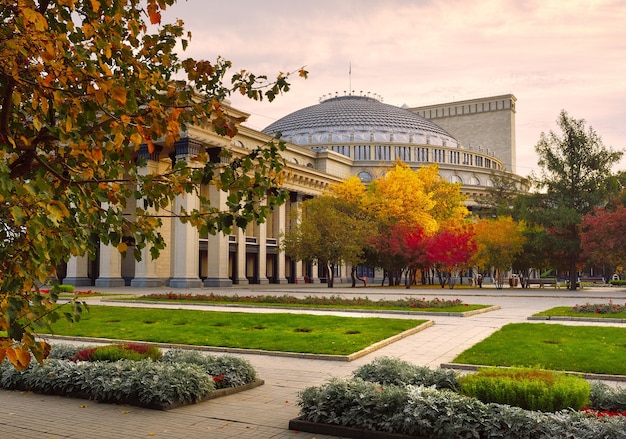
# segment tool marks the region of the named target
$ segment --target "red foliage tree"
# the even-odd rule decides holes
[[[474,237],[474,231],[472,225],[461,225],[442,229],[434,235],[427,239],[427,247],[426,259],[430,264],[435,267],[438,273],[441,287],[443,288],[447,282],[451,289],[454,287],[454,279],[461,267],[466,266],[476,251],[476,245]]]
[[[605,209],[597,208],[590,214],[584,216],[582,224],[581,240],[582,256],[591,263],[598,264],[607,264],[614,268],[618,266],[623,265],[626,260],[626,208],[622,206],[618,206],[615,211],[608,211]]]

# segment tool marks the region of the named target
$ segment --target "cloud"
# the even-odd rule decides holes
[[[542,131],[554,130],[560,109],[566,109],[573,117],[584,118],[603,136],[605,143],[619,149],[626,148],[623,104],[626,100],[626,0],[468,0],[421,0],[408,2],[404,0],[320,0],[309,2],[283,0],[222,2],[190,0],[173,6],[165,18],[181,17],[193,34],[188,55],[209,59],[221,55],[233,61],[235,70],[243,68],[270,76],[306,65],[311,74],[308,81],[293,80],[292,90],[272,103],[255,103],[233,96],[233,104],[253,114],[248,125],[258,129],[291,112],[316,103],[321,95],[352,90],[379,93],[388,104],[416,106],[511,93],[518,97],[517,116],[518,173],[525,174],[536,165],[533,147]]]

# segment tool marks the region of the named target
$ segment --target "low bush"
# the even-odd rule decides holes
[[[591,383],[589,408],[599,411],[626,412],[626,388],[620,387],[611,387],[604,383],[596,381]]]
[[[495,437],[507,439],[552,439],[557,437],[582,439],[601,438],[625,438],[626,417],[598,417],[583,411],[565,410],[553,413],[526,410],[508,405],[492,403],[486,404],[474,398],[470,398],[447,389],[439,390],[431,387],[417,386],[384,386],[356,378],[349,380],[333,379],[324,385],[307,388],[299,394],[300,418],[312,422],[338,425],[399,434],[438,438],[478,438]]]
[[[235,387],[254,382],[257,378],[256,372],[250,363],[244,359],[230,355],[221,356],[203,355],[199,352],[180,349],[174,349],[166,352],[162,359],[163,362],[181,362],[200,365],[204,371],[213,377],[214,384],[217,389],[229,387]]]
[[[6,361],[0,365],[0,386],[5,389],[26,390],[42,393],[83,397],[102,402],[127,403],[155,408],[167,408],[178,405],[197,402],[214,390],[212,378],[199,366],[186,363],[164,363],[147,360],[136,361],[122,360],[115,362],[75,362],[53,359],[45,362],[43,367],[33,361],[25,371],[17,371]]]
[[[617,286],[626,286],[626,280],[611,280],[609,283],[612,285]]]
[[[475,373],[465,375],[459,379],[461,393],[476,398],[485,403],[494,403],[507,404],[529,410],[552,412],[568,408],[580,410],[589,404],[590,384],[584,379],[577,376],[567,375],[553,371],[527,368],[484,368]]]
[[[154,361],[158,360],[162,357],[162,353],[160,349],[153,345],[137,343],[127,343],[129,344],[106,345],[82,349],[76,352],[72,358],[73,361],[111,361],[125,360],[138,361],[146,359],[150,359]]]
[[[388,357],[380,357],[367,364],[360,367],[353,372],[353,376],[367,381],[379,383],[385,385],[391,384],[396,385],[413,385],[434,386],[439,389],[458,389],[458,379],[457,375],[453,370],[440,368],[433,370],[427,367],[418,366],[399,359]]]
[[[49,358],[43,367],[33,360],[24,371],[18,371],[6,360],[0,364],[0,388],[18,390],[27,390],[42,393],[87,398],[102,402],[126,403],[152,408],[165,409],[202,400],[218,388],[235,387],[251,383],[256,380],[256,373],[250,363],[243,359],[228,355],[221,356],[203,355],[197,352],[177,350],[168,351],[161,360],[143,359],[136,361],[125,359],[114,361],[69,361],[82,352],[92,351],[94,347],[62,345],[53,345]],[[138,345],[133,352],[150,352],[154,350],[147,345]]]

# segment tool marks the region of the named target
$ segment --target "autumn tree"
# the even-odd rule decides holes
[[[590,263],[601,265],[607,265],[613,269],[626,263],[626,207],[619,206],[613,211],[601,208],[597,208],[591,213],[584,216],[581,226],[582,230],[581,235],[581,247],[583,251],[583,255]]]
[[[516,256],[522,252],[525,239],[523,233],[526,227],[523,222],[518,222],[507,216],[502,216],[495,219],[480,219],[474,226],[476,251],[472,260],[473,265],[486,269],[494,269],[495,273],[495,282],[498,289],[503,288],[503,272],[511,268]]]
[[[454,286],[454,280],[458,275],[460,269],[469,265],[470,260],[474,257],[477,247],[475,240],[473,225],[466,223],[442,228],[426,241],[426,260],[428,264],[436,268],[442,289],[447,283],[451,290]]]
[[[415,237],[415,231],[419,230],[420,237],[432,236],[444,222],[452,224],[463,222],[469,212],[463,203],[466,198],[460,193],[460,185],[447,182],[439,174],[439,170],[436,164],[413,170],[400,160],[387,172],[369,185],[364,197],[364,204],[376,220],[378,227],[379,238],[371,240],[376,243],[372,248],[371,258],[376,260],[378,248],[384,252],[378,256],[378,261],[385,261],[387,268],[390,261],[397,260],[390,257],[389,252],[395,253],[399,245],[407,246],[398,234],[403,230],[409,232]],[[410,267],[394,268],[395,277],[390,283],[399,283],[397,274],[411,272]],[[390,241],[385,245],[385,238]],[[417,266],[413,263],[413,271]]]
[[[283,179],[279,144],[270,143],[250,152],[247,156],[231,157],[225,147],[218,158],[215,152],[203,149],[193,156],[194,167],[183,160],[174,161],[166,172],[158,173],[147,168],[145,157],[161,150],[171,151],[175,142],[193,126],[209,128],[224,136],[234,136],[241,119],[222,104],[233,91],[255,99],[271,100],[289,88],[288,73],[281,73],[274,80],[245,71],[235,72],[225,81],[232,63],[220,57],[213,61],[179,57],[177,47],[186,48],[189,36],[180,20],[170,24],[161,23],[161,12],[176,0],[118,0],[98,1],[0,0],[0,169],[0,330],[8,335],[0,341],[0,357],[7,355],[16,367],[27,367],[31,351],[39,362],[46,356],[48,345],[34,341],[36,326],[60,317],[55,303],[55,289],[49,298],[39,293],[38,285],[56,277],[55,267],[72,256],[94,255],[100,242],[126,252],[131,241],[137,258],[145,247],[155,258],[165,242],[159,231],[162,216],[177,216],[199,228],[201,233],[212,233],[264,219],[269,209],[286,197],[279,187]],[[173,200],[179,195],[193,192],[200,196],[199,185],[212,184],[229,194],[225,212],[201,196],[201,210],[172,211]],[[267,200],[260,208],[258,201],[269,193]],[[126,207],[136,205],[129,216]]]
[[[389,280],[389,285],[399,285],[404,274],[405,278],[405,286],[409,288],[418,268],[423,268],[426,251],[425,234],[422,228],[418,226],[412,227],[402,223],[395,223],[383,229],[379,229],[377,233],[368,238],[369,261],[371,265],[382,268],[384,273],[383,284],[387,276]]]
[[[531,222],[541,224],[551,236],[554,251],[565,264],[570,276],[570,289],[576,289],[577,281],[577,265],[580,259],[581,250],[580,239],[580,226],[583,216],[591,212],[594,208],[608,201],[608,185],[610,181],[612,166],[620,160],[622,154],[604,146],[600,136],[590,127],[586,128],[584,119],[570,118],[566,112],[562,110],[557,121],[562,133],[542,133],[539,141],[535,147],[541,169],[538,175],[531,176],[531,180],[541,195],[534,206],[542,205],[546,208],[533,208],[534,218],[528,218]]]
[[[327,286],[331,289],[334,285],[334,268],[342,263],[355,266],[363,261],[363,249],[367,238],[372,232],[368,226],[368,222],[354,215],[354,206],[342,199],[327,194],[303,202],[300,211],[295,211],[294,224],[293,228],[285,233],[281,241],[285,253],[296,260],[313,261],[326,268],[327,276]]]

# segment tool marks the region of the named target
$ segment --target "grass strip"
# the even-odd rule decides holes
[[[103,306],[89,306],[89,313],[83,314],[79,323],[72,324],[61,319],[52,325],[53,333],[58,335],[108,338],[152,342],[182,344],[318,354],[349,355],[387,338],[420,325],[427,320],[375,318],[359,318],[279,313],[246,313]]]
[[[462,353],[453,360],[454,363],[495,366],[508,366],[537,367],[545,369],[605,374],[626,375],[626,328],[610,327],[557,325],[559,324],[515,323],[506,325],[490,336]]]
[[[555,307],[535,314],[532,316],[569,317],[587,318],[610,319],[626,319],[626,312],[603,312],[591,311],[587,312],[578,310],[572,307]]]
[[[448,300],[436,298],[431,300],[410,298],[400,299],[383,299],[376,301],[372,300],[367,297],[357,297],[348,299],[337,296],[309,296],[302,298],[287,295],[231,296],[211,294],[207,295],[170,293],[161,294],[152,294],[122,300],[136,300],[160,302],[191,303],[222,305],[236,305],[296,308],[330,309],[371,310],[390,311],[436,312],[443,313],[460,313],[488,308],[492,305],[470,304],[463,304],[460,299]]]

